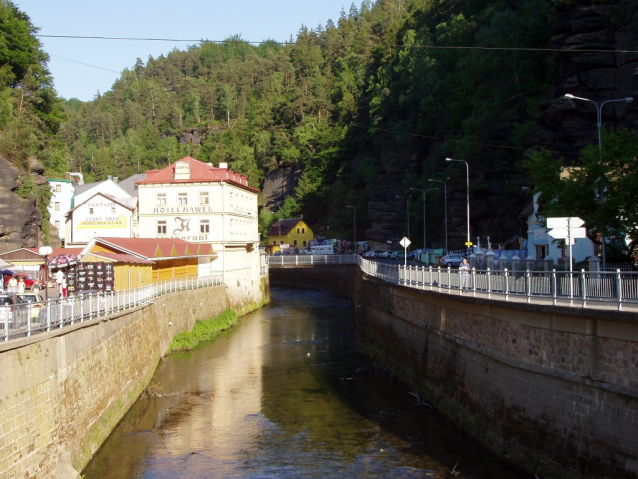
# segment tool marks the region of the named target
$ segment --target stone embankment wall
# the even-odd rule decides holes
[[[366,277],[356,268],[353,280],[347,280],[344,268],[335,268],[335,276],[343,284],[354,284],[358,342],[373,358],[387,367],[482,444],[501,457],[541,477],[573,477],[577,478],[638,477],[638,315],[634,313],[563,307],[551,307],[476,298],[396,286]],[[319,273],[300,268],[294,273],[271,269],[271,284],[278,285],[283,278],[288,285],[292,278],[297,285],[331,290],[329,266]]]
[[[176,334],[193,329],[196,320],[212,318],[230,307],[245,312],[260,305],[234,304],[223,285],[199,290],[184,291],[157,298],[156,302],[103,318],[22,339],[0,344],[0,478],[15,478],[72,477],[81,471],[148,384],[159,362]],[[269,283],[262,278],[263,302],[269,301]]]

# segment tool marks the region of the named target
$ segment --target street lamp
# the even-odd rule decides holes
[[[395,197],[398,199],[404,199],[406,200],[407,218],[407,237],[409,240],[410,236],[410,230],[409,211],[409,197],[397,196]]]
[[[628,97],[620,99],[609,100],[599,103],[587,98],[579,97],[569,94],[565,94],[564,98],[568,100],[578,100],[592,103],[596,106],[597,112],[598,148],[599,146],[599,163],[602,164],[602,147],[601,138],[602,116],[602,107],[606,104],[616,102],[622,102],[629,103],[633,102],[633,97]],[[603,269],[606,269],[606,242],[604,232],[601,233],[602,247],[602,259]],[[604,187],[602,183],[602,179],[601,177],[600,196],[600,201],[602,206],[604,203]]]
[[[423,226],[424,246],[424,250],[428,249],[427,248],[426,237],[426,193],[428,191],[432,191],[440,189],[438,188],[434,188],[425,190],[416,188],[410,188],[410,190],[412,190],[419,191],[423,193]]]
[[[357,251],[356,230],[356,207],[354,206],[347,205],[346,208],[352,208],[353,210],[353,217],[354,237],[354,252],[356,255]]]
[[[51,246],[43,246],[39,248],[39,254],[43,256],[44,256],[45,260],[44,264],[45,274],[45,296],[48,303],[48,269],[47,260],[48,256],[52,254],[53,251]]]
[[[467,200],[467,240],[466,245],[467,247],[471,246],[470,235],[470,214],[469,191],[469,166],[467,162],[463,160],[454,159],[446,158],[446,161],[451,162],[460,162],[465,163],[466,167],[466,184],[467,192],[466,196]]]
[[[445,251],[447,255],[448,249],[448,229],[447,222],[448,224],[447,215],[447,197],[446,182],[450,179],[449,177],[445,180],[440,180],[428,179],[429,182],[439,182],[443,184],[444,186],[444,204],[445,226]]]

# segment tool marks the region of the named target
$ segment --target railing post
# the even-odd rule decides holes
[[[587,299],[586,292],[586,279],[585,270],[581,268],[581,287],[582,307],[585,308],[586,306],[586,297]]]
[[[488,295],[488,299],[491,299],[491,290],[492,292],[491,283],[491,271],[489,267],[487,269],[487,285]]]
[[[32,312],[32,303],[28,303],[28,312],[27,331],[27,336],[31,337],[31,332]]]
[[[557,279],[556,270],[552,268],[552,287],[553,305],[556,306],[557,302]]]
[[[526,302],[529,304],[531,301],[531,274],[529,269],[527,269],[525,275],[525,279],[526,283],[525,286]]]
[[[52,300],[51,298],[47,298],[46,305],[46,314],[47,328],[47,332],[51,332],[51,306]],[[48,283],[47,286],[48,288]]]
[[[617,297],[618,299],[618,311],[622,311],[622,291],[621,274],[620,269],[617,269],[616,272]]]
[[[472,283],[473,297],[476,297],[476,268],[472,268]]]
[[[505,291],[505,301],[508,301],[509,291],[509,281],[508,270],[506,267],[502,270],[504,271]]]

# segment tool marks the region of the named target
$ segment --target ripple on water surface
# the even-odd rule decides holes
[[[388,373],[371,363],[365,354],[357,348],[352,305],[350,299],[329,293],[289,288],[272,288],[272,304],[242,319],[237,326],[191,352],[169,356],[160,365],[148,389],[149,393],[138,400],[83,473],[87,479],[172,478],[314,478],[337,477],[366,478],[466,478],[515,479],[528,477],[499,462],[431,410],[417,407],[406,389]]]

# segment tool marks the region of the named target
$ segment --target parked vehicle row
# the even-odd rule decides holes
[[[22,324],[27,322],[30,314],[31,319],[38,319],[44,310],[44,300],[41,295],[33,293],[18,294],[16,293],[2,293],[0,296],[0,329],[4,329],[4,325],[8,323],[10,327],[18,327]]]

